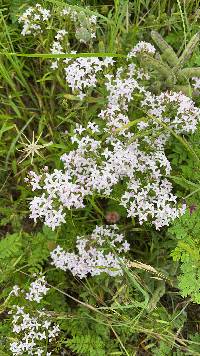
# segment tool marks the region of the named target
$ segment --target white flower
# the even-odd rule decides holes
[[[51,69],[53,69],[53,70],[58,68],[58,60],[54,61],[53,61],[51,65]]]
[[[192,80],[195,82],[191,85],[195,88],[193,89],[200,89],[200,77],[193,77]]]
[[[62,30],[57,31],[57,33],[55,37],[58,41],[59,40],[63,38],[67,33],[68,35],[68,32],[64,29]]]
[[[87,128],[91,129],[92,132],[95,133],[99,132],[99,126],[91,122],[88,122],[87,127]]]
[[[74,129],[74,133],[76,133],[80,135],[85,131],[85,129],[82,125],[78,124],[76,124],[76,128]]]
[[[48,330],[51,324],[51,322],[47,320],[46,319],[43,325],[43,329],[44,328]]]
[[[10,294],[15,294],[13,295],[18,296],[20,291],[20,288],[16,285],[15,285],[12,290]]]

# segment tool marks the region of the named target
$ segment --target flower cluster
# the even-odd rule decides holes
[[[25,298],[30,301],[35,301],[38,303],[40,302],[43,297],[43,295],[46,295],[49,288],[46,287],[46,283],[45,278],[43,275],[42,277],[40,277],[35,281],[31,283],[29,290],[28,294],[27,292]]]
[[[64,68],[66,82],[71,90],[78,95],[81,100],[86,96],[88,89],[96,87],[98,82],[98,76],[101,72],[101,77],[107,68],[112,67],[115,62],[112,57],[107,57],[102,60],[96,57],[82,57],[74,59],[68,58],[62,60]],[[54,41],[50,50],[54,54],[60,54],[67,53],[60,41],[65,37],[65,49],[67,46],[68,41],[67,38],[67,32],[64,30],[59,30]],[[59,58],[52,62],[51,69],[58,69],[60,60]],[[76,54],[76,51],[70,51],[70,54]]]
[[[23,36],[31,34],[35,35],[44,31],[42,29],[43,25],[42,24],[46,22],[50,19],[51,16],[50,11],[44,8],[39,4],[36,4],[35,7],[30,7],[19,17],[18,21],[23,24],[23,28],[21,32]]]
[[[140,41],[129,53],[127,57],[129,59],[133,57],[136,57],[138,53],[145,53],[154,54],[156,50],[154,46],[153,45],[149,43],[144,41]]]
[[[30,315],[30,313],[25,311],[25,308],[14,305],[13,308],[14,310],[11,312],[12,316],[13,332],[18,340],[10,343],[10,350],[13,356],[23,355],[25,354],[29,355],[46,356],[50,356],[52,353],[47,351],[46,346],[50,342],[57,337],[60,330],[58,326],[53,324],[49,318],[47,313],[43,311],[34,311],[33,315]],[[45,347],[41,346],[45,344]]]
[[[192,133],[196,130],[197,126],[200,116],[200,112],[199,108],[197,108],[192,100],[181,92],[166,92],[156,96],[148,92],[142,102],[142,106],[145,107],[149,115],[154,117],[162,122],[172,129],[177,133]],[[161,128],[159,122],[154,122],[155,131],[156,130]],[[152,125],[153,117],[152,120],[149,120],[148,124]],[[145,126],[148,127],[148,125]]]
[[[97,74],[101,72],[106,68],[114,64],[114,60],[108,57],[102,60],[98,58],[94,57],[95,58],[78,58],[69,62],[69,59],[65,59],[64,62],[69,65],[64,68],[66,81],[73,92],[77,90],[81,100],[85,95],[85,91],[96,86],[97,84]]]
[[[69,45],[68,38],[68,33],[65,29],[61,29],[59,30],[58,30],[55,36],[54,40],[50,49],[50,52],[53,54],[61,54],[66,53]],[[57,69],[59,64],[60,60],[58,57],[57,59],[53,61],[51,65],[51,69]],[[72,50],[71,54],[73,52]],[[74,53],[76,53],[75,51]]]
[[[67,25],[68,23],[67,29],[63,27],[56,32],[54,39],[50,47],[50,52],[53,54],[76,54],[76,51],[71,51],[68,36],[71,29],[74,33],[74,28],[70,29],[69,20],[75,28],[75,35],[78,41],[86,44],[96,37],[96,27],[97,17],[92,12],[88,14],[86,11],[81,11],[72,6],[67,6],[59,12],[59,16],[65,23],[68,19]],[[63,60],[58,58],[52,61],[51,69],[56,69],[59,67],[59,63],[63,63],[65,73],[66,81],[71,89],[77,92],[81,100],[85,96],[84,92],[90,88],[96,87],[97,79],[97,74],[102,71],[110,65],[113,65],[114,62],[112,58],[105,58],[103,61],[98,58],[85,58],[69,59],[67,58]],[[22,34],[25,35],[33,33],[35,36],[38,32],[42,32],[43,22],[48,20],[51,15],[50,11],[45,9],[37,3],[35,7],[29,7],[19,18],[19,22],[23,24]]]
[[[126,181],[126,188],[121,198],[121,203],[127,210],[127,216],[138,218],[140,224],[146,221],[150,221],[159,229],[163,226],[167,225],[178,216],[184,213],[185,206],[177,207],[177,198],[172,192],[173,187],[166,177],[170,175],[171,167],[164,151],[166,143],[170,135],[170,131],[166,131],[166,126],[178,133],[194,132],[199,121],[200,112],[191,99],[181,93],[166,92],[159,95],[155,95],[145,89],[144,83],[149,77],[134,65],[126,63],[128,65],[117,69],[116,74],[107,74],[104,79],[107,92],[107,106],[97,115],[102,121],[101,129],[95,122],[89,122],[86,127],[76,124],[71,140],[76,147],[66,154],[62,155],[61,159],[64,165],[64,170],[55,170],[51,173],[45,172],[39,176],[32,174],[33,180],[29,179],[33,189],[38,188],[41,192],[41,196],[35,196],[30,205],[31,209],[31,216],[35,221],[39,218],[43,218],[45,223],[53,229],[65,221],[65,208],[84,208],[84,200],[87,195],[100,194],[108,197],[112,192],[114,186],[122,181]],[[141,97],[140,104],[144,114],[140,121],[131,117],[130,108],[136,94]],[[145,134],[146,129],[151,130],[151,135]]]
[[[49,315],[47,311],[41,310],[36,310],[32,311],[32,307],[31,309],[26,302],[26,306],[14,305],[12,311],[9,313],[12,314],[12,323],[13,327],[12,330],[15,335],[17,334],[17,340],[10,344],[10,349],[13,355],[13,356],[24,355],[25,352],[28,355],[46,356],[50,356],[52,353],[47,351],[47,346],[49,342],[56,338],[59,332],[59,327],[52,322]],[[10,294],[16,297],[21,297],[31,302],[35,302],[40,303],[42,298],[46,293],[50,289],[46,287],[46,281],[44,276],[39,276],[35,281],[31,283],[28,292],[21,290],[16,284],[13,288]]]
[[[63,30],[58,30],[55,37],[54,41],[53,41],[51,49],[50,48],[51,53],[56,54],[60,54],[64,53],[63,50],[62,44],[61,44],[62,42],[65,38],[68,33],[65,29],[61,29]]]
[[[139,181],[137,185],[131,182],[130,182],[127,190],[122,197],[122,204],[127,210],[128,216],[133,217],[138,217],[140,224],[150,219],[154,220],[155,227],[159,230],[162,226],[169,225],[170,221],[174,220],[177,217],[184,213],[186,206],[184,205],[179,209],[176,208],[177,202],[177,198],[172,193],[172,184],[166,179],[160,180],[158,179],[151,183],[149,183],[144,186],[141,185]]]
[[[34,171],[29,171],[29,176],[25,178],[25,181],[30,183],[32,187],[32,191],[37,190],[35,189],[40,189],[40,187],[39,183],[41,179],[41,177],[37,175]]]
[[[29,300],[30,301],[34,301],[38,303],[42,300],[43,296],[46,295],[49,289],[49,288],[46,287],[47,283],[44,276],[39,276],[35,281],[31,283],[28,291],[25,295],[25,299]],[[24,291],[20,289],[17,285],[15,285],[12,290],[11,293],[11,295],[19,296],[20,293],[24,293]]]
[[[45,190],[48,195],[42,193],[41,197],[34,197],[30,204],[32,213],[30,217],[36,219],[39,217],[45,219],[45,223],[53,229],[64,221],[65,215],[63,208],[84,208],[84,197],[98,192],[107,196],[111,194],[113,186],[123,179],[128,178],[129,182],[127,186],[127,191],[129,191],[129,197],[135,198],[135,212],[132,216],[138,216],[140,222],[147,220],[148,211],[152,217],[155,217],[149,203],[150,199],[154,207],[154,211],[160,207],[158,200],[162,198],[162,194],[165,194],[165,202],[174,202],[177,200],[170,194],[169,185],[165,192],[159,194],[158,183],[156,184],[162,176],[162,174],[169,174],[170,170],[170,164],[163,152],[152,152],[148,154],[140,150],[138,141],[128,145],[115,138],[106,148],[100,148],[101,141],[94,140],[87,135],[80,139],[73,137],[79,147],[75,150],[63,155],[61,158],[64,164],[65,172],[56,170],[52,173],[45,173],[37,179],[43,181],[43,187],[39,188]],[[147,213],[143,219],[141,218],[142,210],[139,210],[143,200],[143,207],[146,201]],[[155,182],[148,189],[144,187],[145,182],[150,180]],[[127,200],[127,192],[122,198],[122,205],[127,206],[124,196]],[[139,191],[141,191],[140,196],[141,202],[139,202]],[[166,218],[172,216],[166,213]],[[157,220],[153,222],[158,226]],[[127,208],[129,216],[130,211]],[[152,198],[152,190],[154,193]]]
[[[72,22],[75,28],[75,35],[77,39],[81,42],[86,43],[96,38],[96,26],[97,18],[94,14],[88,15],[86,11],[78,11],[72,6],[66,6],[63,10],[59,12],[59,15],[64,21],[69,20]],[[43,8],[40,4],[36,4],[34,7],[30,7],[19,17],[18,21],[23,24],[23,28],[21,32],[23,36],[31,34],[35,35],[42,32],[43,24],[49,20],[52,15],[50,10]],[[66,33],[66,30],[59,30],[56,36],[56,40],[62,40],[63,35],[62,32]],[[57,45],[54,43],[53,48]]]
[[[124,261],[124,257],[120,257],[120,255],[126,253],[129,249],[129,243],[124,238],[123,234],[120,234],[116,225],[111,226],[96,226],[91,235],[87,238],[83,236],[77,237],[76,244],[77,253],[73,253],[65,252],[59,245],[55,250],[51,252],[52,264],[65,271],[69,270],[74,276],[78,276],[79,278],[83,278],[90,274],[93,276],[99,275],[103,272],[111,276],[122,275],[122,270],[120,265],[120,261]],[[119,257],[111,251],[116,249]]]
[[[31,216],[35,221],[39,218],[44,219],[45,224],[54,229],[65,221],[65,209],[74,209],[84,208],[85,199],[88,195],[99,194],[109,197],[115,185],[125,181],[125,191],[119,199],[120,203],[127,209],[127,216],[137,218],[140,224],[146,221],[150,221],[159,229],[184,212],[184,206],[178,207],[176,197],[172,192],[173,186],[166,178],[170,173],[171,167],[164,150],[172,130],[177,134],[194,132],[199,121],[200,111],[191,99],[181,93],[166,92],[156,95],[147,90],[149,74],[132,61],[143,52],[155,55],[155,48],[149,43],[141,41],[130,51],[123,66],[114,69],[115,61],[111,58],[68,58],[63,61],[66,81],[73,93],[78,94],[81,99],[99,83],[99,78],[107,93],[107,104],[98,114],[98,119],[102,121],[101,128],[94,122],[90,122],[85,126],[76,124],[71,138],[74,148],[60,158],[64,166],[63,170],[46,171],[39,175],[30,171],[29,181],[33,189],[41,192],[40,196],[35,196],[30,204]],[[96,17],[77,10],[73,7],[67,6],[60,14],[64,17],[68,17],[73,24],[78,24],[88,31],[88,26],[96,25]],[[62,45],[69,33],[63,28],[58,30],[51,49],[52,53],[65,53],[66,49]],[[135,118],[131,108],[134,104],[135,95],[138,99],[142,118]],[[52,64],[55,69],[58,65],[58,60]]]
[[[89,15],[85,12],[84,11],[76,10],[75,7],[71,6],[66,6],[61,12],[61,16],[67,18],[71,20],[75,26],[75,37],[81,42],[86,43],[88,42],[92,39],[96,38],[96,30],[97,16],[93,15]]]

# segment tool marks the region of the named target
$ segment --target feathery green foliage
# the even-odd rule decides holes
[[[156,30],[152,30],[151,35],[153,41],[161,53],[154,58],[147,54],[141,56],[141,64],[148,68],[152,72],[154,81],[152,85],[155,90],[159,91],[168,89],[170,90],[181,91],[190,96],[196,94],[193,92],[190,80],[194,77],[199,77],[200,73],[200,67],[189,67],[191,57],[194,56],[196,50],[199,44],[200,37],[199,32],[194,35],[191,39],[182,53],[178,56],[173,49],[163,38]],[[187,67],[183,68],[185,64]]]

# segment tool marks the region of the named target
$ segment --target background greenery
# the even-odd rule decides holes
[[[9,355],[9,343],[12,338],[9,315],[9,294],[14,284],[25,286],[30,283],[32,274],[41,271],[45,272],[48,282],[53,286],[44,303],[62,327],[62,333],[55,345],[55,355],[160,355],[200,355],[200,218],[199,199],[200,195],[200,131],[179,141],[174,136],[169,145],[167,154],[172,164],[173,171],[172,178],[177,194],[186,201],[188,208],[187,214],[168,229],[157,232],[147,224],[141,227],[134,221],[127,219],[122,209],[115,203],[111,203],[97,196],[87,202],[87,208],[82,211],[68,211],[67,223],[54,232],[39,223],[35,224],[29,218],[28,203],[33,195],[24,180],[30,170],[38,171],[46,165],[55,168],[61,168],[60,155],[70,149],[70,143],[66,141],[65,131],[69,130],[74,121],[81,123],[92,119],[103,103],[96,101],[83,104],[70,95],[61,71],[55,74],[50,71],[49,60],[43,57],[39,58],[19,57],[9,53],[47,53],[48,45],[52,42],[52,37],[22,37],[17,19],[19,15],[30,4],[36,4],[36,1],[2,0],[0,16],[0,237],[0,314],[0,355]],[[66,3],[85,9],[87,4],[92,11],[101,13],[100,23],[94,48],[80,48],[75,42],[73,47],[79,51],[127,53],[139,40],[152,41],[151,30],[158,31],[179,56],[194,35],[199,31],[200,17],[199,0],[154,0],[76,1],[71,0]],[[71,278],[71,274],[53,269],[48,262],[50,252],[58,242],[69,249],[73,249],[75,236],[89,232],[97,224],[106,222],[106,212],[115,210],[120,214],[119,225],[131,244],[131,258],[144,264],[136,263],[131,269],[126,268],[123,278],[109,278],[103,275],[82,280]],[[53,143],[40,151],[41,156],[35,155],[32,163],[30,155],[24,159],[24,144],[33,139],[33,132],[40,145]],[[192,68],[200,66],[200,52],[198,42],[185,64],[185,68]],[[154,89],[160,91],[164,82],[160,68],[148,63],[150,68],[161,81]],[[66,1],[44,0],[42,6],[59,8]],[[176,85],[184,85],[188,91],[188,95],[192,96],[190,78],[186,76],[184,83],[177,81]],[[199,106],[199,97],[198,93],[193,98]],[[153,266],[156,270],[152,273],[149,266]],[[170,85],[170,89],[177,90],[176,86]]]

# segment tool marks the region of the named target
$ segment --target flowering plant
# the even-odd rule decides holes
[[[157,355],[179,352],[196,355],[185,321],[190,320],[185,311],[190,301],[181,299],[187,296],[199,304],[199,268],[198,213],[200,156],[199,141],[199,68],[194,68],[199,61],[191,56],[197,48],[199,34],[188,33],[188,44],[173,43],[173,37],[167,36],[165,41],[160,34],[154,31],[149,34],[134,24],[137,5],[130,1],[115,1],[115,5],[81,6],[59,1],[47,0],[40,4],[29,1],[18,9],[16,14],[4,18],[9,22],[1,33],[2,57],[0,72],[2,83],[0,115],[0,156],[5,163],[0,191],[4,195],[0,205],[0,265],[1,297],[0,354],[13,355],[77,355],[100,356],[120,354],[130,355],[147,351]],[[140,25],[146,20],[143,13]],[[184,20],[182,14],[177,26]],[[160,32],[169,33],[163,27]],[[8,54],[6,48],[12,48]]]

